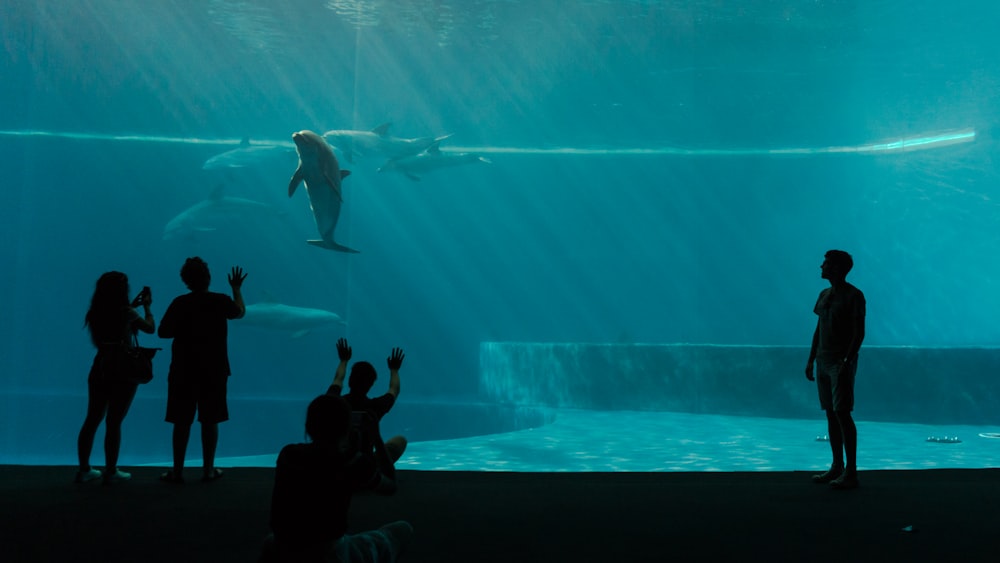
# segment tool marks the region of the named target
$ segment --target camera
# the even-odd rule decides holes
[[[136,296],[131,305],[133,307],[137,307],[147,302],[151,295],[151,290],[149,286],[144,286],[137,296]]]

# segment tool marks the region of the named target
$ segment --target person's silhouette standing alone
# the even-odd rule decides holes
[[[862,292],[845,280],[854,264],[849,253],[839,250],[829,250],[821,267],[821,275],[832,287],[822,290],[813,310],[819,317],[812,341],[809,359],[805,371],[808,380],[817,382],[820,405],[825,410],[828,422],[829,442],[834,457],[829,471],[812,476],[814,483],[827,484],[836,489],[853,489],[859,485],[856,462],[857,442],[857,430],[851,414],[854,404],[854,385],[859,351],[865,335],[866,300]]]

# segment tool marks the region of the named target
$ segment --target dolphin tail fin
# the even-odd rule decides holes
[[[307,243],[325,249],[348,253],[358,253],[360,252],[332,241],[318,240],[314,239],[312,240],[307,240]]]

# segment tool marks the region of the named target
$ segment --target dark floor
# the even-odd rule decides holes
[[[351,524],[356,531],[398,519],[410,520],[415,529],[415,541],[403,558],[404,562],[475,562],[796,561],[908,561],[1000,561],[1000,470],[863,471],[861,489],[837,492],[810,482],[808,473],[561,473],[399,472],[400,492],[393,497],[359,496],[352,507]],[[158,468],[134,468],[133,481],[112,487],[72,484],[74,467],[0,466],[0,562],[253,562],[266,531],[272,469],[232,468],[216,483],[173,486],[157,482]]]

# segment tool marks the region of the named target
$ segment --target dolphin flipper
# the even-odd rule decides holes
[[[288,196],[291,198],[298,186],[302,181],[304,176],[303,172],[303,168],[301,162],[292,177],[288,187]]]
[[[337,251],[348,253],[358,253],[360,252],[332,241],[318,240],[314,239],[312,240],[307,240],[307,243],[322,248]]]

